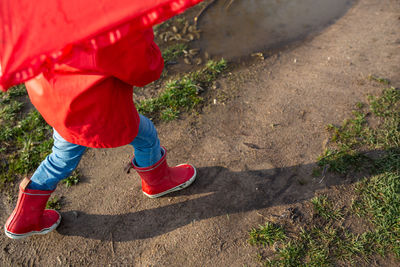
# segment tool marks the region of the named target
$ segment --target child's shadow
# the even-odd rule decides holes
[[[125,241],[148,238],[160,235],[189,224],[194,221],[198,221],[219,216],[262,209],[275,205],[295,203],[312,197],[316,189],[323,188],[327,184],[320,184],[316,179],[311,177],[311,172],[315,164],[309,164],[283,168],[276,168],[257,170],[247,170],[235,172],[223,167],[209,167],[199,168],[197,179],[192,186],[184,190],[168,195],[169,197],[186,195],[191,198],[189,200],[156,208],[118,215],[108,215],[88,214],[80,212],[78,217],[72,212],[66,212],[62,214],[63,220],[58,230],[61,235],[78,236],[100,240],[110,240],[111,232],[115,241]],[[329,184],[338,184],[344,182],[337,178],[336,182],[331,180]],[[301,178],[309,180],[310,184],[302,184]]]

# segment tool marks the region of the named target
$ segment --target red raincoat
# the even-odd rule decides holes
[[[154,0],[150,1],[134,0],[84,0],[55,1],[1,0],[0,8],[0,89],[5,90],[12,85],[25,82],[31,101],[49,124],[55,128],[68,142],[91,147],[115,147],[128,144],[135,138],[138,130],[139,118],[132,99],[132,86],[142,86],[159,78],[163,68],[163,62],[160,51],[153,41],[152,26],[177,14],[202,0]]]

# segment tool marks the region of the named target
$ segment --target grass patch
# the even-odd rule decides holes
[[[67,188],[72,187],[70,186],[77,185],[80,181],[80,173],[76,170],[74,171],[73,171],[71,175],[65,179],[61,181]]]
[[[188,45],[184,43],[178,43],[168,47],[162,52],[162,56],[165,62],[168,62],[175,61],[184,54],[183,50],[186,50],[188,47]]]
[[[313,207],[312,221],[308,222],[300,231],[295,231],[278,241],[271,238],[271,234],[261,235],[255,235],[255,229],[250,230],[250,244],[261,245],[264,252],[269,248],[269,256],[261,257],[262,262],[268,266],[326,266],[349,265],[356,266],[362,263],[367,266],[371,260],[378,255],[386,258],[389,254],[400,260],[400,135],[400,90],[390,86],[384,90],[380,96],[368,96],[368,104],[358,103],[351,119],[345,120],[341,126],[328,125],[328,130],[331,134],[331,145],[318,160],[319,168],[313,170],[313,176],[321,175],[322,168],[345,175],[355,170],[367,170],[371,177],[366,178],[355,184],[354,200],[352,204],[345,206],[341,209],[335,209],[332,201],[326,196],[317,196],[310,201]],[[353,233],[342,225],[345,220],[350,219],[352,215],[358,216],[371,227],[358,234]],[[283,232],[291,232],[282,226],[273,226]],[[386,79],[372,79],[387,85]],[[365,151],[375,152],[375,156],[369,156]],[[268,221],[266,225],[272,224]]]
[[[16,178],[26,175],[35,170],[44,158],[50,153],[53,142],[51,135],[51,127],[47,125],[39,113],[35,110],[27,112],[23,111],[25,105],[23,100],[26,99],[26,90],[24,85],[11,88],[7,93],[0,93],[0,101],[0,146],[1,150],[0,161],[0,189],[4,188],[9,184],[15,181]]]
[[[145,100],[140,102],[136,105],[139,112],[140,113],[153,119],[160,119],[164,121],[170,121],[176,119],[181,112],[193,110],[197,105],[203,101],[202,97],[199,94],[215,80],[227,67],[227,62],[223,59],[219,61],[209,61],[204,68],[198,71],[190,73],[179,79],[167,82],[165,89],[158,97]]]
[[[159,97],[146,100],[140,102],[137,106],[139,113],[143,114],[152,118],[156,118],[158,117],[165,121],[170,121],[176,119],[182,111],[188,111],[194,108],[198,104],[203,100],[198,96],[196,83],[188,77],[185,77],[179,80],[175,80],[167,83],[166,89]]]
[[[370,231],[360,234],[354,234],[340,224],[344,216],[339,211],[332,209],[332,205],[327,196],[321,196],[311,201],[314,206],[314,212],[312,217],[318,217],[321,219],[307,225],[299,231],[291,234],[290,236],[280,235],[278,239],[271,238],[272,234],[267,231],[267,234],[263,234],[265,231],[263,226],[258,230],[251,229],[249,243],[253,245],[261,245],[273,251],[272,256],[266,257],[261,256],[260,260],[267,266],[283,266],[287,267],[308,266],[335,266],[339,264],[352,265],[357,262],[369,262],[370,257],[377,252],[376,248],[382,247],[379,241],[379,237],[380,231]],[[279,233],[285,233],[287,230],[282,226],[267,221],[266,225],[273,225],[274,229],[279,229]]]
[[[357,185],[358,197],[353,203],[352,207],[357,215],[366,219],[376,228],[370,235],[374,240],[374,248],[380,255],[384,256],[389,252],[393,253],[400,260],[400,172],[398,167],[397,171],[390,171],[374,176],[371,180],[365,179]],[[400,154],[397,154],[397,167],[400,163]]]
[[[314,197],[311,201],[314,207],[315,213],[327,220],[338,220],[343,218],[343,216],[339,210],[338,209],[334,209],[332,204],[328,199],[326,196],[317,196],[319,197]]]
[[[285,240],[286,239],[286,235],[284,229],[278,225],[274,224],[270,222],[266,222],[265,225],[260,225],[258,229],[254,228],[250,231],[250,239],[248,240],[250,244],[255,245],[262,245],[264,246],[271,245],[276,242]]]
[[[369,80],[374,81],[387,85],[388,85],[392,82],[388,79],[383,78],[373,75],[369,75],[368,78]]]
[[[318,159],[318,164],[321,168],[328,166],[328,170],[343,174],[351,170],[360,171],[362,168],[373,173],[376,167],[373,160],[366,156],[363,151],[370,150],[368,151],[380,150],[387,151],[393,149],[398,149],[400,146],[400,90],[392,87],[383,90],[382,95],[378,97],[374,96],[369,96],[367,105],[357,103],[357,109],[353,113],[353,117],[344,121],[341,126],[328,125],[327,129],[331,134],[331,141],[333,145],[325,150],[323,154]],[[377,122],[375,126],[370,125],[372,120]]]
[[[51,197],[46,204],[46,209],[50,209],[59,210],[61,209],[61,203],[60,199],[56,196],[52,197]]]
[[[318,164],[320,167],[319,171],[315,170],[314,174],[320,173],[322,174],[321,168],[328,165],[328,170],[342,174],[347,173],[351,168],[357,171],[361,170],[365,163],[368,159],[365,155],[357,151],[349,150],[326,149],[323,154],[323,155],[318,158]]]

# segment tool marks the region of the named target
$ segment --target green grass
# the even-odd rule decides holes
[[[313,170],[313,176],[322,175],[323,169],[342,174],[348,174],[362,170],[366,171],[371,176],[356,183],[353,204],[344,206],[340,209],[335,208],[333,204],[335,200],[324,195],[315,197],[310,201],[313,208],[312,221],[306,223],[301,231],[292,231],[290,235],[282,237],[279,241],[273,239],[271,233],[254,235],[256,230],[251,229],[249,243],[256,245],[261,245],[265,253],[269,247],[269,256],[262,256],[261,261],[268,266],[334,266],[338,265],[357,266],[362,262],[365,266],[377,255],[384,257],[391,255],[400,260],[400,115],[400,90],[390,86],[384,90],[380,96],[368,96],[368,103],[358,103],[352,117],[339,126],[328,125],[327,129],[331,134],[331,145],[318,159],[319,168]],[[365,227],[364,232],[356,234],[343,226],[343,222],[355,215],[360,217],[370,228]],[[286,233],[291,232],[282,226],[274,224],[274,228]],[[389,84],[387,79],[369,78],[384,84]],[[371,156],[367,152],[371,152],[375,156]],[[269,221],[265,225],[272,225]]]
[[[16,180],[16,178],[24,176],[35,170],[42,160],[50,153],[53,142],[51,136],[51,129],[36,110],[24,111],[25,106],[24,101],[26,98],[26,89],[22,85],[10,89],[7,93],[0,93],[0,101],[0,146],[1,150],[0,161],[0,189],[2,189]]]
[[[51,197],[46,204],[46,209],[50,209],[59,210],[61,209],[61,203],[60,199],[56,196],[52,197]]]
[[[176,119],[183,112],[192,110],[202,102],[203,100],[200,94],[207,87],[226,69],[227,65],[226,61],[222,59],[218,62],[214,61],[209,61],[203,69],[185,75],[181,78],[167,82],[165,86],[165,89],[158,97],[145,100],[140,102],[136,105],[139,112],[153,119],[160,119],[164,121],[170,121]]]
[[[328,166],[330,171],[344,174],[351,170],[360,171],[362,168],[371,172],[375,169],[373,160],[366,156],[365,151],[381,150],[385,151],[400,148],[400,90],[392,87],[383,90],[382,95],[378,97],[372,96],[368,97],[368,105],[357,103],[357,109],[353,113],[353,117],[344,121],[341,126],[328,125],[327,129],[331,134],[331,141],[334,145],[326,149],[323,154],[318,159],[318,164],[321,168]],[[378,121],[377,126],[371,126],[370,121]]]
[[[400,172],[398,167],[397,170],[391,170],[375,176],[371,179],[365,179],[357,185],[358,197],[353,203],[352,207],[354,212],[359,216],[368,220],[375,228],[371,235],[375,242],[374,241],[375,250],[384,257],[389,252],[393,253],[400,260]],[[400,154],[397,155],[396,163],[399,168],[400,160]]]
[[[289,236],[282,234],[288,231],[282,226],[268,222],[257,230],[253,228],[250,233],[249,243],[253,245],[260,245],[269,247],[270,249],[274,248],[272,255],[260,258],[264,265],[269,266],[282,266],[286,267],[309,266],[334,266],[340,263],[347,265],[352,265],[357,262],[363,261],[367,263],[372,255],[381,251],[386,251],[387,246],[383,249],[379,250],[382,246],[380,236],[383,231],[367,231],[361,234],[356,234],[352,233],[342,225],[343,215],[336,210],[333,210],[331,202],[327,196],[320,196],[318,200],[313,199],[314,210],[313,217],[317,216],[322,219],[307,225],[299,231],[293,233]],[[278,231],[280,233],[277,239],[274,234]],[[395,243],[393,237],[389,244]],[[273,227],[271,232],[271,224]]]
[[[311,201],[314,207],[314,209],[316,213],[317,214],[325,219],[330,220],[338,220],[342,218],[343,218],[343,216],[339,209],[334,209],[332,204],[328,199],[326,196],[317,196],[319,197],[314,197]]]
[[[159,115],[163,121],[169,121],[177,118],[181,111],[187,111],[193,109],[202,99],[198,95],[197,90],[197,86],[193,80],[187,77],[178,80],[172,81],[167,83],[166,89],[159,97],[143,101],[137,106],[139,113],[145,114],[151,117],[154,117],[154,115]]]
[[[286,235],[284,229],[278,225],[274,224],[270,222],[266,222],[265,225],[260,225],[258,229],[254,228],[250,231],[250,234],[249,243],[253,245],[261,245],[265,246],[270,245],[278,241],[281,241],[286,239]]]
[[[346,150],[326,149],[323,154],[323,155],[318,158],[318,164],[321,168],[328,165],[328,170],[331,171],[343,174],[347,173],[350,169],[359,170],[364,166],[364,162],[368,160],[365,155],[357,151],[350,150]],[[314,174],[322,173],[320,169],[320,171],[315,170]]]
[[[392,82],[388,79],[387,79],[375,76],[376,75],[370,75],[369,74],[368,79],[374,81],[387,85],[388,85]]]
[[[70,176],[60,182],[62,182],[68,188],[72,186],[77,185],[80,181],[80,174],[76,169]]]
[[[183,43],[178,43],[168,47],[162,52],[162,56],[165,62],[168,62],[175,61],[184,54],[183,50],[185,50],[188,48],[187,44]]]

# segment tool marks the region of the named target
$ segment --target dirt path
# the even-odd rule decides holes
[[[354,182],[342,177],[327,176],[322,182],[310,176],[317,157],[323,150],[327,137],[323,127],[329,123],[339,123],[349,115],[356,102],[365,100],[365,94],[380,92],[381,86],[367,80],[369,73],[390,79],[394,85],[400,85],[400,0],[360,0],[337,22],[312,39],[293,46],[277,55],[237,68],[219,81],[215,92],[216,104],[206,107],[202,114],[158,126],[163,145],[169,149],[169,164],[190,162],[198,167],[198,180],[187,190],[154,200],[146,198],[140,191],[140,181],[136,174],[125,174],[123,168],[130,158],[133,150],[129,147],[107,150],[88,150],[79,167],[85,179],[77,186],[67,189],[60,185],[55,194],[64,197],[63,220],[57,231],[48,235],[15,242],[1,235],[0,262],[2,266],[108,266],[257,266],[256,250],[246,243],[249,229],[263,222],[265,218],[284,213],[288,204],[299,205],[312,197],[317,190],[334,185]],[[0,221],[4,222],[14,206],[3,197],[0,209]]]

